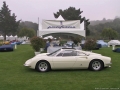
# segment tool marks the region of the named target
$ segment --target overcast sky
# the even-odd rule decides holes
[[[38,16],[40,21],[43,19],[55,20],[53,13],[55,13],[60,9],[64,10],[65,9],[69,8],[71,6],[76,8],[77,9],[81,8],[80,9],[84,12],[80,15],[82,15],[82,17],[86,17],[87,19],[94,20],[102,20],[104,18],[109,19],[113,19],[117,16],[120,16],[120,0],[0,0],[0,7],[2,7],[3,3],[3,1],[6,1],[7,5],[8,5],[10,10],[17,15],[17,19],[22,19],[23,21],[27,21],[38,22]]]

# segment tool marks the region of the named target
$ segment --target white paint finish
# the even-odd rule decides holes
[[[76,61],[76,57],[72,56],[68,56],[70,57],[54,57],[53,60],[53,64],[55,69],[71,69]]]
[[[51,69],[77,69],[88,68],[90,62],[94,59],[98,59],[103,61],[104,62],[104,66],[106,67],[110,66],[111,62],[111,58],[106,56],[101,56],[103,55],[95,53],[79,50],[74,50],[76,52],[76,51],[81,53],[77,53],[81,55],[79,56],[63,56],[65,57],[61,56],[55,56],[57,55],[62,52],[62,53],[65,52],[64,50],[67,50],[67,51],[67,53],[70,49],[62,49],[52,54],[51,55],[51,56],[46,55],[49,53],[44,53],[37,55],[34,57],[30,59],[25,62],[24,66],[28,66],[33,69],[35,69],[36,63],[41,60],[45,60],[49,62],[51,66]],[[71,49],[71,50],[73,51],[73,49]],[[83,53],[85,54],[82,54]]]
[[[88,57],[86,56],[76,56],[76,60],[77,59],[75,63],[73,68],[84,68],[88,67],[89,63]]]

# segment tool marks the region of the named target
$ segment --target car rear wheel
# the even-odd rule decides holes
[[[36,69],[40,72],[46,72],[50,70],[50,64],[46,61],[39,61],[36,66]]]
[[[89,65],[90,70],[97,71],[99,71],[103,69],[103,65],[102,61],[98,60],[94,60],[90,62],[90,67]]]

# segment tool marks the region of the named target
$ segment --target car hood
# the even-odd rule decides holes
[[[29,62],[33,61],[37,59],[40,59],[41,57],[45,57],[48,56],[46,55],[50,53],[42,53],[43,54],[39,54],[30,59],[27,60],[26,63],[31,63]]]
[[[87,55],[100,55],[102,54],[94,53],[87,53]]]
[[[36,57],[47,56],[47,54],[50,54],[48,53],[42,53],[35,56]]]

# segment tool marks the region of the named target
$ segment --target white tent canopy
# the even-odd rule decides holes
[[[9,37],[13,37],[11,34]]]
[[[65,21],[61,15],[55,20],[61,20]]]
[[[85,36],[84,21],[80,24],[80,28],[79,29],[78,28],[72,29],[71,28],[69,29],[68,28],[66,29],[66,28],[59,29],[59,28],[54,28],[54,29],[43,29],[41,24],[39,24],[39,30],[37,31],[37,34],[38,36],[46,35],[46,34],[52,34],[52,33],[72,33],[73,34],[81,35],[81,36],[86,37],[86,35]],[[54,21],[59,21],[60,22],[60,21],[64,21],[63,17],[61,15],[55,20]],[[52,20],[53,21],[53,20]]]
[[[3,40],[4,38],[1,34],[0,36],[0,40]]]
[[[3,37],[1,34],[0,37]]]
[[[120,45],[120,41],[118,40],[110,40],[108,43],[108,45]]]
[[[6,40],[11,40],[9,41],[16,40],[21,41],[28,40],[28,37],[24,36],[25,37],[18,37],[16,34],[15,36],[11,35],[10,36],[6,35]],[[4,38],[1,34],[0,36],[0,40],[3,40]]]
[[[17,35],[13,36],[17,38],[18,36]]]
[[[50,35],[50,36],[45,37],[42,39],[50,39],[48,38],[52,39],[54,38],[54,37]]]
[[[71,33],[80,35],[84,37],[85,37],[85,29],[84,31],[82,30],[75,29],[73,30],[61,29],[63,30],[55,29],[51,30],[43,29],[45,30],[40,30],[39,32],[39,36],[45,35],[45,34],[58,33]]]

